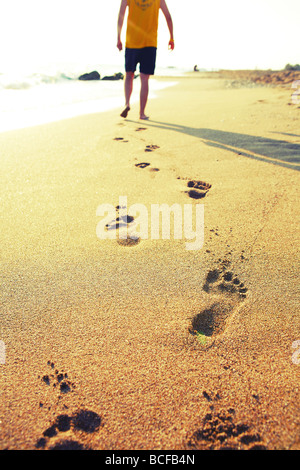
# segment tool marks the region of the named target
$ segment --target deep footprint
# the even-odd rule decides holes
[[[141,163],[135,164],[136,167],[144,169],[145,168],[151,165],[150,164],[150,163],[143,162]],[[159,172],[160,170],[160,169],[155,167],[153,168],[149,168],[149,171],[152,172]]]
[[[216,293],[220,292],[234,294],[238,296],[240,300],[245,299],[248,290],[235,274],[230,271],[224,271],[220,269],[216,269],[208,272],[205,282],[203,286],[203,290],[208,293]]]
[[[187,187],[192,188],[187,193],[189,197],[195,199],[199,199],[204,198],[211,187],[211,184],[207,183],[203,181],[198,181],[192,180],[187,183]]]
[[[192,318],[191,325],[189,330],[192,335],[200,336],[200,338],[207,337],[214,337],[222,334],[225,330],[229,319],[234,312],[236,308],[246,297],[247,289],[237,276],[230,271],[220,269],[216,269],[208,272],[202,289],[207,293],[217,295],[216,300],[207,308],[203,310]]]
[[[151,151],[161,148],[157,145],[147,145],[145,149],[145,152],[153,152]]]
[[[135,219],[131,216],[127,215],[119,217],[107,224],[106,225],[105,227],[107,231],[112,230],[116,230],[127,226],[128,224],[133,222],[134,220]]]
[[[136,167],[144,169],[145,168],[149,166],[150,164],[151,163],[143,162],[141,163],[135,164]]]
[[[102,418],[96,413],[89,410],[80,410],[71,416],[65,415],[61,415],[57,416],[55,422],[47,429],[43,433],[43,437],[38,440],[35,446],[38,449],[45,449],[49,440],[54,438],[59,437],[60,433],[65,433],[69,431],[81,431],[87,434],[91,434],[97,432],[101,426]],[[70,439],[64,439],[56,441],[50,448],[50,450],[89,450],[86,446],[76,440]]]
[[[42,382],[49,386],[53,385],[51,386],[54,388],[59,388],[60,392],[64,394],[71,392],[75,387],[75,384],[71,382],[68,378],[68,374],[64,372],[59,372],[58,370],[54,370],[55,366],[54,362],[48,361],[47,364],[53,371],[53,373],[51,374],[46,374],[41,378]]]
[[[235,410],[231,408],[220,412],[212,412],[207,414],[202,421],[201,427],[194,432],[187,442],[187,449],[210,450],[267,450],[263,443],[261,437],[258,433],[251,433],[249,425],[245,423],[235,422]]]
[[[231,311],[231,306],[224,307],[223,303],[216,302],[210,307],[202,311],[194,317],[193,317],[191,326],[190,333],[194,335],[203,335],[206,337],[211,337],[220,334],[224,331],[225,327],[226,321],[230,315]]]
[[[132,228],[130,230],[130,224],[134,222],[134,217],[127,214],[120,216],[119,212],[121,209],[124,210],[124,207],[117,206],[116,209],[117,214],[119,214],[116,218],[106,225],[105,228],[107,231],[112,230],[119,230],[119,235],[117,239],[117,243],[122,246],[127,247],[131,247],[135,246],[140,243],[141,239],[139,236]]]
[[[124,138],[122,137],[116,137],[112,140],[119,141],[120,141],[124,143],[128,143],[129,141],[128,140],[124,140]]]
[[[118,205],[115,209],[116,209],[117,217],[109,222],[110,223],[106,224],[105,228],[107,231],[112,230],[117,230],[126,227],[126,226],[134,221],[134,217],[128,215],[128,214],[120,216],[119,211],[122,210],[123,212],[127,209]]]

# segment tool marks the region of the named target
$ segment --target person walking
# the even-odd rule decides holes
[[[121,39],[121,34],[123,26],[126,9],[128,7],[128,13],[125,48],[125,82],[124,86],[125,100],[125,107],[120,116],[126,118],[130,109],[130,100],[133,89],[134,74],[138,63],[140,64],[140,78],[141,82],[140,97],[140,113],[139,118],[145,120],[150,118],[145,113],[149,90],[149,79],[151,75],[154,75],[156,62],[157,41],[159,10],[161,9],[165,17],[170,34],[169,47],[170,50],[174,50],[173,21],[165,0],[121,0],[121,2],[118,19],[118,25],[117,48],[122,52],[123,46]]]

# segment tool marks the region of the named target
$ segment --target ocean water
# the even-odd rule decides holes
[[[64,67],[59,69],[54,67],[45,67],[37,72],[36,69],[24,71],[0,71],[0,132],[23,128],[74,117],[79,115],[102,112],[116,108],[122,109],[124,105],[124,84],[122,80],[112,81],[101,80],[93,81],[82,81],[77,79],[81,74],[95,70],[99,72],[102,77],[125,71],[118,66],[105,65],[86,68]],[[169,68],[157,68],[156,75],[167,77],[180,77],[188,70],[171,67]],[[155,98],[155,92],[163,88],[173,85],[174,81],[169,81],[160,82],[153,77],[151,79],[150,94],[149,98]],[[133,88],[132,103],[139,101],[139,83]]]

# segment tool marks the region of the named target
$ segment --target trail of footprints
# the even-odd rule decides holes
[[[247,288],[233,272],[228,269],[230,263],[223,262],[215,269],[208,271],[202,289],[212,300],[211,305],[192,318],[189,332],[193,335],[199,335],[213,338],[221,334],[225,331],[228,320],[234,312],[239,304],[245,300],[247,295]],[[212,450],[233,449],[240,449],[261,450],[265,449],[259,434],[251,432],[250,427],[246,423],[235,422],[235,409],[230,409],[216,412],[211,405],[211,412],[207,413],[202,422],[200,427],[189,436],[186,445],[187,449],[208,449]],[[72,414],[61,414],[57,416],[52,424],[43,432],[43,436],[36,442],[36,449],[63,450],[91,450],[76,438],[76,433],[91,434],[96,433],[102,425],[102,418],[96,413],[90,410],[81,409]],[[122,231],[125,227],[128,234],[126,238],[117,238],[118,243],[122,246],[136,246],[140,241],[140,237],[129,229],[135,218],[124,213],[122,207],[116,206],[116,218],[106,225],[106,230],[113,230]],[[48,361],[48,365],[51,369],[51,373],[46,374],[40,378],[44,384],[59,391],[61,399],[63,394],[70,393],[75,389],[75,385],[70,381],[67,373],[56,370],[54,363]],[[190,198],[198,200],[204,198],[212,186],[204,181],[188,180],[186,193]],[[151,163],[147,162],[142,162],[135,165],[139,169],[150,169]],[[160,147],[155,145],[147,145],[144,152],[152,152]],[[113,139],[125,143],[129,142],[120,136]],[[203,392],[203,396],[209,401],[213,400],[208,393]],[[145,131],[147,128],[137,128],[136,132]],[[151,171],[160,171],[157,167]]]
[[[208,272],[202,287],[203,291],[207,294],[211,304],[192,318],[189,330],[190,334],[202,339],[213,339],[222,335],[225,331],[230,319],[236,311],[240,304],[246,299],[248,290],[244,283],[240,281],[239,277],[230,270],[230,261],[220,259],[218,267]],[[192,199],[197,200],[203,199],[208,193],[213,185],[201,180],[190,180],[186,178],[178,177],[181,180],[187,180],[185,193]],[[233,433],[239,434],[239,428],[235,428],[230,425],[226,426],[226,422],[231,420],[216,416],[215,421],[223,421],[223,427],[231,429]],[[211,430],[204,433],[202,437],[208,436],[208,441],[215,432],[213,426],[213,422],[207,419],[206,426],[211,426]],[[148,162],[142,162],[135,165],[141,169],[148,168],[151,164]],[[147,146],[145,151],[154,151],[159,146]],[[210,229],[215,236],[219,236],[218,229]],[[242,254],[241,260],[245,258]],[[243,437],[244,441],[248,438]]]
[[[81,436],[95,434],[102,425],[102,417],[93,411],[84,409],[80,409],[72,414],[60,414],[55,418],[53,423],[43,432],[42,436],[37,441],[35,445],[35,449],[46,450],[91,450],[79,440]],[[46,374],[39,378],[45,386],[51,387],[53,390],[57,390],[63,395],[59,395],[60,400],[64,394],[70,393],[76,388],[74,383],[69,380],[67,373],[58,371],[53,362],[48,361],[47,366],[51,369],[51,373]],[[44,404],[40,402],[40,408],[44,408]]]
[[[187,187],[189,188],[186,192],[190,198],[195,199],[201,199],[205,197],[212,186],[211,184],[204,181],[194,180],[189,180],[187,183]],[[160,148],[157,144],[150,144],[145,147],[144,152],[152,152],[155,150]],[[141,162],[134,165],[138,168],[143,169],[150,167],[151,163],[147,162]],[[121,141],[122,143],[126,143],[130,142],[122,137],[115,137],[114,140],[117,141]],[[140,127],[135,130],[138,132],[147,130],[147,128]],[[150,171],[160,171],[159,168],[149,168]],[[182,179],[180,176],[178,179]]]
[[[206,277],[203,287],[203,291],[210,295],[212,300],[211,305],[192,318],[191,325],[189,331],[192,335],[200,336],[202,338],[213,338],[222,334],[225,330],[229,320],[239,305],[246,297],[247,293],[247,289],[235,274],[228,269],[228,263],[221,262],[220,266],[216,269],[209,271]],[[204,198],[212,187],[212,184],[199,180],[188,180],[186,194],[192,199],[198,200]],[[125,226],[131,223],[134,219],[126,217],[122,219],[117,218],[108,229],[114,228],[119,229],[121,225]],[[129,239],[119,243],[125,246],[133,246],[139,243],[140,239],[131,240],[129,234]],[[152,165],[148,162],[142,162],[134,165],[142,170]],[[153,145],[148,145],[144,151],[152,151],[160,147]],[[212,231],[217,236],[219,235],[217,229]],[[177,179],[187,179],[179,177]]]
[[[184,446],[186,449],[193,450],[267,450],[259,433],[253,432],[248,424],[236,420],[235,410],[232,408],[216,411],[214,404],[210,404],[210,410],[201,421],[199,428],[187,435]],[[44,430],[41,437],[36,441],[35,448],[39,450],[94,450],[89,446],[82,442],[93,435],[99,432],[103,425],[103,421],[100,415],[93,411],[85,409],[80,409],[70,414],[66,413],[57,415],[49,427]],[[215,393],[203,391],[203,397],[210,403],[221,400],[219,393]],[[55,375],[50,378],[54,379],[52,385],[63,382],[60,378],[61,373],[66,380],[66,374],[55,371]],[[47,385],[51,385],[49,375],[44,375],[41,380]],[[48,364],[54,370],[54,364],[49,361]]]
[[[189,197],[193,199],[201,199],[205,197],[212,186],[212,185],[203,181],[189,180],[187,183],[187,187],[189,188],[186,192]],[[128,224],[132,223],[134,219],[130,216],[126,216],[120,217],[117,215],[116,219],[112,221],[107,225],[106,230],[119,230],[128,227]],[[132,247],[137,245],[140,241],[140,237],[136,233],[127,231],[128,236],[122,239],[118,238],[117,242],[122,246]],[[152,172],[159,172],[160,168],[152,167],[150,162],[141,162],[134,165],[139,169],[147,169]],[[157,144],[146,145],[144,152],[152,152],[160,148]],[[114,140],[119,141],[123,143],[129,142],[122,137],[115,137]],[[148,129],[144,127],[140,127],[135,130],[137,132],[145,131]],[[117,205],[116,210],[119,211],[119,207]],[[178,177],[179,180],[183,178]]]
[[[197,314],[192,320],[189,332],[193,335],[199,335],[207,337],[212,337],[220,334],[224,331],[228,319],[234,311],[237,304],[245,298],[247,289],[231,271],[225,271],[225,264],[223,267],[210,271],[207,275],[203,290],[208,293],[213,294],[223,294],[223,299],[218,299],[212,303],[210,307]],[[190,198],[198,200],[204,198],[212,186],[204,181],[194,180],[187,180],[187,186],[188,190],[186,192]],[[133,222],[133,218],[127,215],[122,217],[118,217],[107,226],[107,230],[113,229],[117,230]],[[138,236],[133,237],[129,234],[125,240],[118,240],[118,243],[124,246],[133,246],[141,242]],[[144,169],[152,165],[148,162],[142,162],[135,165],[137,168]],[[160,147],[156,145],[148,145],[144,151],[153,151]],[[230,295],[230,301],[225,300],[225,294]],[[121,209],[117,205],[116,210]],[[178,179],[186,179],[184,178],[178,177]],[[218,235],[217,230],[214,234]]]

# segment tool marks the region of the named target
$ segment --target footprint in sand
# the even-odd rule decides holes
[[[218,412],[213,410],[207,414],[202,421],[201,426],[188,437],[186,448],[188,449],[205,450],[267,450],[259,434],[251,431],[250,425],[243,422],[236,422],[235,411],[232,407],[228,409],[221,410]]]
[[[49,361],[47,363],[48,367],[52,370],[52,373],[49,373],[42,376],[42,377],[38,376],[38,378],[41,378],[41,381],[48,386],[53,388],[54,389],[58,389],[62,394],[66,394],[71,392],[74,390],[75,386],[68,378],[68,374],[64,372],[59,372],[56,368],[55,370],[55,365],[53,362]]]
[[[209,190],[212,186],[212,185],[203,181],[198,181],[192,180],[187,183],[188,188],[193,188],[186,192],[187,193],[189,197],[195,199],[199,199],[204,198]]]
[[[144,131],[148,129],[147,128],[141,127],[140,127],[136,129],[136,132]]]
[[[206,293],[212,295],[212,304],[208,307],[193,317],[189,331],[191,334],[197,336],[204,345],[208,338],[214,338],[222,334],[225,330],[229,320],[239,305],[246,297],[247,289],[235,274],[228,270],[223,266],[221,268],[209,271],[206,277],[203,289]]]
[[[159,172],[161,170],[158,168],[153,167],[155,168],[150,168],[149,171],[155,173],[155,172]]]
[[[144,169],[145,168],[151,165],[149,164],[151,163],[143,162],[141,163],[135,164],[136,167]]]
[[[129,141],[128,140],[124,140],[124,138],[122,137],[116,137],[112,140],[123,142],[121,143],[128,143]]]
[[[135,164],[136,167],[139,168],[143,169],[148,167],[152,164],[146,162],[142,162],[142,163]],[[149,168],[149,171],[152,172],[158,172],[161,170],[158,168],[152,167],[154,168]]]
[[[127,214],[120,214],[120,211],[124,212],[125,207],[116,206],[117,217],[105,226],[106,230],[118,230],[119,234],[118,233],[117,243],[122,246],[129,247],[135,246],[140,243],[141,240],[139,236],[129,224],[133,224],[135,218]]]
[[[92,434],[97,432],[101,425],[102,419],[98,414],[92,411],[82,409],[70,416],[66,414],[57,416],[53,424],[43,432],[43,436],[37,442],[35,446],[37,449],[52,450],[91,450],[90,448],[77,440],[74,436],[77,431],[87,434]],[[63,433],[63,438],[61,437]]]
[[[161,148],[157,145],[147,145],[145,149],[145,152],[153,152],[151,151]]]
[[[107,231],[112,230],[116,230],[127,227],[129,223],[132,223],[134,219],[132,216],[126,215],[124,216],[122,216],[118,217],[107,224],[106,225],[105,227]]]

